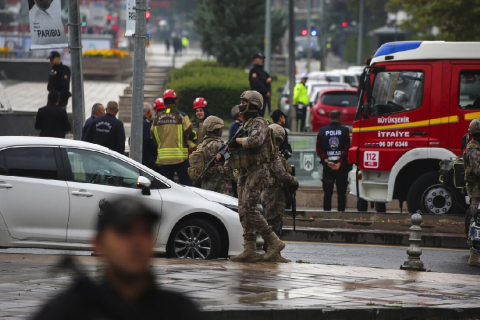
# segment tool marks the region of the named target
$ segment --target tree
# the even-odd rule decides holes
[[[405,10],[409,15],[409,20],[402,22],[402,27],[413,32],[421,37],[432,38],[431,31],[433,27],[437,27],[440,32],[438,38],[451,41],[480,41],[480,35],[480,0],[390,0],[387,4],[387,9],[392,12],[400,10]]]
[[[265,19],[265,2],[256,0],[229,1],[221,0],[198,0],[198,8],[194,15],[194,23],[197,31],[203,38],[203,47],[213,55],[215,56],[218,62],[225,66],[243,67],[251,62],[252,55],[256,52],[263,52],[264,47]],[[274,10],[272,14],[272,43],[276,44],[284,33],[286,29],[286,24],[285,19],[286,15],[284,11]]]

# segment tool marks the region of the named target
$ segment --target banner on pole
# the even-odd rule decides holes
[[[127,0],[126,3],[126,28],[125,37],[131,37],[135,34],[135,30],[136,10],[134,9],[135,5],[135,0]]]
[[[64,48],[68,48],[68,42],[63,23],[61,19],[61,0],[28,0],[29,8],[29,13],[31,36],[32,41],[31,50],[45,49]]]

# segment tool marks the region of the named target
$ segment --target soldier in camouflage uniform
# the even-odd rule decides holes
[[[469,126],[469,133],[472,137],[472,139],[468,144],[464,153],[465,178],[467,191],[470,201],[471,225],[477,218],[477,212],[480,201],[480,119],[474,119]],[[471,248],[470,257],[468,263],[470,265],[480,266],[480,255]],[[469,241],[471,241],[471,228],[469,228]]]
[[[268,183],[262,195],[262,204],[264,208],[264,216],[274,232],[280,237],[283,224],[283,215],[286,205],[286,200],[287,194],[298,189],[298,182],[296,178],[287,172],[288,168],[286,159],[278,153],[274,161],[268,165]],[[285,129],[277,124],[271,124],[270,127],[272,129],[275,139],[275,144],[278,148],[285,138]]]
[[[232,152],[229,165],[234,169],[238,169],[238,192],[240,221],[244,230],[244,251],[235,257],[231,257],[231,261],[238,262],[256,262],[256,231],[260,234],[268,245],[268,250],[263,259],[267,261],[274,261],[285,245],[277,236],[257,208],[266,182],[268,164],[274,160],[275,156],[273,136],[266,120],[258,115],[263,106],[263,99],[260,93],[253,91],[245,91],[241,96],[240,111],[245,121],[243,125],[247,132],[247,137],[238,138],[229,144],[229,148]]]
[[[188,172],[194,182],[202,172],[205,166],[212,158],[216,156],[220,146],[224,143],[221,139],[222,131],[224,124],[223,120],[215,116],[209,116],[203,123],[203,128],[205,131],[205,135],[203,140],[198,146],[195,152],[191,154],[189,159],[190,165]],[[233,177],[225,167],[220,158],[219,161],[202,176],[201,181],[201,189],[209,190],[233,196],[232,184],[231,183]]]

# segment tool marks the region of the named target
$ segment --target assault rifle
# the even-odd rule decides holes
[[[297,213],[296,206],[296,191],[293,191],[291,195],[291,209],[293,221],[293,230],[296,231],[296,217]],[[294,165],[290,165],[291,171],[292,176],[295,176],[295,167]]]
[[[216,161],[217,154],[220,154],[224,160],[228,160],[230,158],[230,154],[227,147],[229,144],[237,138],[242,136],[246,134],[246,129],[242,126],[231,139],[224,143],[220,146],[217,153],[209,162],[204,168],[204,169],[201,174],[197,177],[196,181],[200,180],[209,169],[215,165]]]

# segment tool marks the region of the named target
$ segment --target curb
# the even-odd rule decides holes
[[[377,230],[341,229],[307,228],[297,227],[295,232],[292,227],[284,227],[282,230],[282,240],[291,241],[318,242],[348,243],[369,244],[404,246],[409,246],[409,232]],[[423,234],[420,246],[424,247],[449,248],[456,249],[468,249],[468,247],[465,236],[456,234],[436,233],[431,234]]]
[[[392,308],[350,308],[338,309],[324,308],[314,309],[310,308],[306,309],[278,309],[254,308],[256,309],[206,310],[202,311],[203,320],[241,320],[245,319],[254,320],[298,320],[321,319],[335,320],[352,319],[358,320],[367,319],[384,320],[397,319],[414,319],[418,320],[423,319],[479,319],[480,307],[468,308],[461,308],[437,307],[433,308],[429,307],[396,307],[392,306]]]

